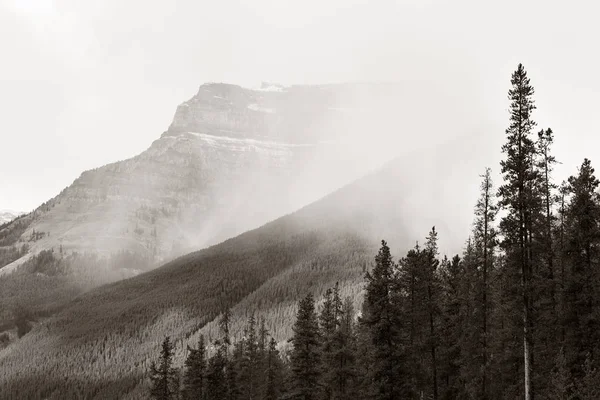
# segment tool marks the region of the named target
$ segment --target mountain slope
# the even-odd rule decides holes
[[[145,398],[145,373],[160,341],[166,335],[174,336],[177,344],[176,362],[181,365],[186,344],[194,341],[201,330],[211,336],[214,326],[211,322],[226,305],[232,307],[237,318],[234,324],[234,334],[247,313],[269,314],[270,330],[280,342],[289,338],[289,322],[297,299],[308,291],[318,292],[338,281],[342,284],[344,294],[356,296],[361,290],[364,271],[369,266],[380,239],[386,238],[395,249],[402,251],[410,247],[435,224],[450,248],[465,239],[453,223],[463,215],[446,215],[444,211],[468,189],[450,179],[445,185],[435,183],[449,176],[449,165],[438,157],[446,151],[452,151],[458,161],[450,165],[457,175],[482,168],[469,158],[470,148],[457,142],[428,152],[410,154],[298,211],[210,248],[184,256],[153,271],[91,291],[77,299],[58,315],[36,327],[19,341],[0,351],[0,393],[22,393],[25,397],[66,398],[84,396],[88,398],[110,398],[127,392],[126,398]],[[426,164],[428,173],[406,173]],[[420,199],[437,196],[430,207]],[[446,184],[453,189],[442,194]]]
[[[410,115],[399,115],[396,110],[399,100],[410,96],[402,86],[357,84],[279,87],[275,90],[251,90],[234,85],[213,83],[202,85],[193,97],[178,107],[171,125],[146,151],[135,157],[85,172],[63,191],[30,214],[26,226],[16,224],[0,227],[0,237],[11,236],[13,240],[0,247],[29,245],[26,256],[0,264],[0,274],[13,270],[34,254],[46,249],[61,249],[64,253],[93,252],[107,256],[122,251],[131,251],[157,263],[220,241],[257,226],[318,199],[361,175],[397,153],[393,147],[381,149],[376,156],[368,148],[378,138],[395,136],[410,119]]]

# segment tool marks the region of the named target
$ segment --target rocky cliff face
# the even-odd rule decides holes
[[[29,254],[1,269],[0,273],[12,270],[30,255],[49,248],[60,249],[64,252],[95,252],[109,254],[125,250],[149,256],[158,262],[187,251],[213,244],[280,216],[322,196],[361,175],[377,164],[365,154],[360,138],[382,132],[376,125],[387,112],[381,105],[389,104],[382,86],[340,85],[279,87],[269,86],[254,90],[226,84],[204,84],[194,97],[178,107],[171,125],[146,151],[135,157],[85,172],[60,194],[23,219],[18,228],[18,239],[4,245],[28,244]],[[0,237],[17,228],[9,224],[0,231]]]

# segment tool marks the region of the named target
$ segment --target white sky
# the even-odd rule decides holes
[[[425,85],[443,85],[450,94],[448,100],[486,113],[472,117],[492,122],[501,136],[507,123],[509,77],[519,61],[524,63],[535,87],[538,110],[534,116],[541,127],[551,126],[557,136],[557,157],[566,164],[556,175],[572,173],[585,155],[600,169],[600,8],[596,1],[455,1],[411,0],[403,1],[309,0],[199,1],[103,0],[0,0],[0,207],[29,211],[67,186],[84,170],[133,156],[147,148],[169,125],[177,105],[192,96],[202,82],[213,81],[255,86],[263,80],[286,84],[355,81],[398,81],[415,78]]]

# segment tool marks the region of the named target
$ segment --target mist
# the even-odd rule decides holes
[[[3,62],[0,68],[0,106],[4,108],[0,166],[0,208],[30,211],[68,186],[82,171],[136,155],[148,147],[170,123],[175,105],[192,96],[203,82],[227,82],[255,88],[263,80],[287,85],[344,82],[412,82],[417,88],[417,98],[411,96],[405,115],[415,116],[415,125],[408,122],[389,148],[411,147],[422,131],[442,137],[473,131],[493,138],[501,136],[505,127],[507,79],[518,62],[523,62],[529,70],[537,91],[537,121],[557,132],[556,157],[564,163],[556,173],[566,177],[583,158],[582,148],[598,148],[597,94],[600,89],[598,56],[593,50],[598,30],[592,18],[596,4],[580,1],[565,9],[559,2],[508,2],[486,7],[474,1],[447,2],[385,1],[374,4],[356,1],[300,2],[283,5],[268,1],[253,2],[252,7],[232,0],[208,7],[202,2],[180,1],[169,4],[109,1],[94,5],[62,0],[3,0],[1,7]],[[507,25],[517,7],[520,18],[526,22],[517,33]]]

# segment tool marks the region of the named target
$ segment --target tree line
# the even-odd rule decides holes
[[[172,365],[172,345],[168,337],[163,343],[159,364],[151,366],[152,396],[158,399],[301,399],[305,400],[362,399],[561,399],[600,399],[600,205],[599,182],[589,159],[584,159],[576,174],[558,185],[551,177],[556,160],[552,153],[555,133],[549,128],[538,130],[532,116],[535,110],[534,89],[521,63],[511,76],[510,115],[501,164],[502,182],[496,190],[489,167],[482,176],[480,196],[475,206],[473,229],[462,253],[451,258],[439,256],[435,226],[424,240],[395,262],[387,243],[383,240],[372,269],[366,273],[362,309],[355,315],[351,300],[341,300],[337,286],[327,291],[319,311],[311,293],[299,302],[289,353],[279,353],[275,342],[251,317],[241,342],[229,342],[228,311],[221,318],[221,338],[208,346],[202,337],[196,349],[190,349],[182,377]]]

